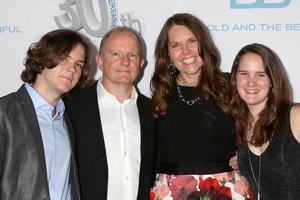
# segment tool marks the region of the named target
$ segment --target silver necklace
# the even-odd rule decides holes
[[[260,191],[261,187],[260,183],[261,185],[260,179],[261,181],[260,177],[261,179],[261,155],[259,155],[259,160],[258,173],[258,177],[256,177],[254,172],[250,156],[250,151],[248,146],[247,150],[248,148],[248,155],[249,163],[252,175],[252,176],[257,187],[258,192],[257,196],[257,200],[260,200]]]
[[[179,84],[178,86],[177,84],[177,90],[179,97],[182,102],[184,102],[190,106],[194,105],[195,103],[201,99],[200,96],[198,96],[191,100],[186,100],[182,94],[180,88]]]

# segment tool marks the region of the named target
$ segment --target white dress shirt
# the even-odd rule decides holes
[[[121,103],[117,99],[117,98],[108,92],[103,86],[100,79],[97,86],[97,94],[102,127],[105,144],[106,153],[108,165],[108,186],[107,199],[109,200],[124,199],[133,200],[137,198],[140,164],[141,159],[140,156],[140,123],[137,105],[136,103],[138,95],[134,87],[130,98]]]

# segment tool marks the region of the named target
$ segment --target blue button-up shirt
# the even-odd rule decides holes
[[[60,98],[55,108],[52,106],[36,91],[28,84],[26,82],[25,86],[30,96],[34,106],[36,112],[41,133],[45,156],[46,162],[47,176],[51,200],[70,200],[70,187],[69,183],[70,163],[70,155],[71,153],[69,141],[68,130],[64,120],[63,113],[64,115],[65,107],[63,102]],[[57,111],[53,117],[52,115],[52,111],[55,109]]]

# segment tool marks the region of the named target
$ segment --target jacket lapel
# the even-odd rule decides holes
[[[29,131],[33,139],[38,157],[39,160],[41,176],[43,177],[44,183],[47,187],[48,189],[47,173],[45,161],[44,150],[41,134],[34,106],[28,93],[24,85],[22,85],[20,89],[16,92],[16,98],[18,102],[19,102],[23,113],[25,117],[24,123],[27,123],[27,125],[30,131]]]
[[[147,131],[145,126],[145,122],[147,121],[145,118],[146,114],[145,116],[145,104],[144,106],[143,102],[140,97],[139,98],[138,96],[137,103],[138,110],[140,123],[140,128],[141,144],[141,161],[142,161],[144,154],[145,150],[145,146],[146,138],[145,138],[147,134],[145,134],[145,131]],[[140,96],[140,94],[138,95]]]

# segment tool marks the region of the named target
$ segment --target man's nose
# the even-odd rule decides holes
[[[129,56],[130,55],[124,55],[122,59],[122,63],[126,65],[128,65],[130,63],[129,59],[130,61]]]

